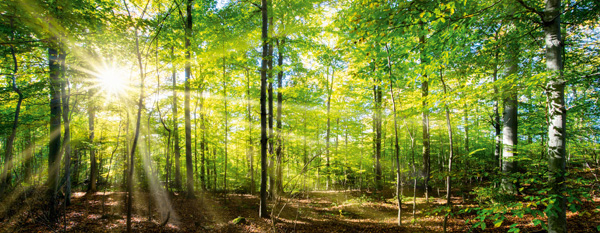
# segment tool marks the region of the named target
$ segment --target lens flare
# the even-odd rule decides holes
[[[110,67],[103,70],[98,73],[97,77],[98,85],[102,91],[106,93],[110,97],[115,96],[119,96],[124,93],[128,85],[125,75],[125,71],[122,69],[114,67]]]

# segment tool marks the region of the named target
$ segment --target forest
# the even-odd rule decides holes
[[[600,1],[594,0],[75,0],[3,0],[0,9],[0,232],[553,232],[600,232]]]

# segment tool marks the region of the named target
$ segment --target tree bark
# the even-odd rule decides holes
[[[61,82],[62,114],[64,131],[63,148],[64,156],[64,160],[65,194],[65,203],[68,207],[71,203],[71,146],[70,144],[71,140],[70,125],[69,108],[70,90],[68,87],[68,82],[65,76],[65,66],[66,54],[62,52],[61,57],[61,66],[62,78]]]
[[[373,88],[374,92],[375,109],[374,114],[374,132],[375,134],[374,141],[375,147],[374,145],[375,152],[374,150],[375,164],[375,190],[382,190],[382,173],[380,161],[381,153],[381,140],[382,134],[381,130],[382,122],[382,118],[381,120],[382,114],[381,112],[382,108],[382,92],[380,84],[381,84],[379,79],[375,77],[375,84]]]
[[[445,111],[447,127],[449,138],[449,145],[448,168],[448,173],[446,176],[446,202],[447,208],[451,209],[452,204],[451,199],[451,189],[452,185],[451,183],[452,165],[454,153],[453,148],[453,139],[451,122],[450,115],[450,111],[447,103],[444,104]],[[440,71],[440,77],[443,87],[444,94],[447,94],[447,88],[442,75],[442,71]],[[449,212],[444,216],[444,222],[443,227],[445,233],[446,231],[447,221]]]
[[[548,138],[548,150],[549,162],[548,160],[550,193],[556,199],[552,213],[548,217],[548,232],[555,233],[567,232],[566,215],[566,199],[564,196],[565,187],[564,183],[565,179],[566,147],[566,111],[564,97],[564,91],[566,83],[562,76],[563,68],[562,54],[563,50],[563,44],[560,26],[561,0],[547,0],[543,17],[546,51],[546,61],[547,71],[551,73],[550,81],[546,84],[549,113]]]
[[[327,120],[326,141],[326,190],[330,189],[331,176],[330,178],[330,148],[329,150],[330,144],[330,127],[331,129],[330,122],[331,118],[330,120],[331,97],[332,93],[333,85],[334,74],[335,70],[333,70],[331,76],[331,83],[328,78],[327,81],[327,94],[328,92],[327,99]],[[329,71],[329,67],[328,66],[328,71]],[[328,73],[327,75],[329,75],[329,72]]]
[[[10,49],[13,60],[13,66],[14,64],[13,72],[11,76],[12,86],[13,91],[18,94],[18,99],[17,104],[15,109],[15,113],[10,135],[7,140],[5,147],[5,156],[4,169],[1,176],[0,181],[0,194],[2,194],[11,186],[12,178],[12,171],[13,162],[12,157],[14,141],[16,136],[17,129],[19,122],[19,118],[21,107],[22,101],[24,97],[21,91],[18,87],[16,83],[16,78],[18,70],[18,63],[15,51],[13,46],[11,44]],[[29,157],[25,159],[29,161]],[[12,26],[12,20],[11,23]]]
[[[276,120],[277,136],[277,140],[276,157],[277,161],[276,182],[276,191],[277,195],[283,193],[282,170],[282,165],[283,153],[282,148],[283,144],[282,135],[282,109],[283,93],[282,93],[284,73],[283,72],[283,52],[282,50],[285,42],[285,38],[281,38],[281,42],[278,38],[276,41],[278,49],[278,65],[279,69],[277,83],[277,115]]]
[[[135,42],[135,50],[137,59],[140,78],[140,92],[138,100],[137,118],[135,132],[131,149],[130,158],[128,163],[127,186],[127,211],[126,228],[128,233],[132,232],[132,222],[131,222],[133,207],[133,175],[135,166],[134,165],[135,152],[139,138],[140,127],[141,121],[141,113],[144,106],[143,102],[144,92],[144,83],[145,77],[144,72],[144,67],[142,61],[142,55],[140,51],[139,44],[139,40],[138,29],[136,25],[134,30]],[[131,14],[127,8],[129,18],[131,21]]]
[[[225,154],[224,159],[224,175],[223,180],[224,184],[223,189],[226,196],[227,192],[227,178],[228,156],[228,122],[227,89],[227,82],[226,69],[225,58],[223,58],[223,89],[224,109],[225,107],[224,116],[225,122],[224,149]]]
[[[495,132],[495,137],[494,135],[495,140],[494,157],[494,168],[500,168],[501,144],[502,143],[501,138],[501,129],[500,124],[499,105],[498,88],[496,85],[498,73],[498,52],[496,52],[495,57],[495,61],[493,74],[492,79],[493,77],[494,89],[493,87],[494,92],[493,113],[493,122],[492,122]]]
[[[98,171],[98,167],[96,159],[96,149],[94,144],[95,130],[94,126],[95,124],[95,106],[93,102],[93,98],[94,92],[90,89],[88,92],[89,97],[88,104],[88,121],[89,133],[90,155],[90,175],[89,179],[88,192],[95,193],[97,190],[96,184]]]
[[[206,167],[206,152],[207,148],[206,137],[206,129],[204,115],[203,109],[204,105],[204,98],[201,92],[201,101],[200,99],[201,107],[201,111],[200,115],[202,135],[201,150],[201,172],[200,176],[202,188],[203,191],[207,190],[206,181],[207,177],[206,172],[208,170]]]
[[[502,172],[503,176],[501,186],[505,193],[516,194],[517,190],[516,185],[510,177],[516,170],[516,163],[513,157],[517,155],[518,134],[518,98],[516,89],[513,81],[509,81],[509,85],[504,88],[504,95],[503,128],[503,133]],[[516,80],[510,76],[518,75],[518,43],[513,42],[508,45],[508,49],[507,53],[505,78],[512,80]]]
[[[395,152],[396,174],[396,190],[398,206],[398,211],[397,222],[398,226],[402,226],[402,208],[401,210],[402,202],[402,197],[400,194],[400,188],[401,178],[399,158],[400,157],[399,150],[398,133],[398,129],[396,109],[396,102],[393,90],[393,79],[391,63],[389,55],[389,49],[386,44],[386,51],[388,54],[387,60],[388,64],[389,79],[390,85],[390,94],[392,99],[393,109],[394,124],[395,142]],[[413,156],[413,164],[414,162],[414,154]]]
[[[262,49],[261,72],[261,91],[260,95],[261,129],[261,176],[260,199],[259,216],[263,218],[268,218],[267,207],[267,189],[267,145],[268,141],[267,134],[267,113],[266,109],[267,75],[268,43],[268,9],[267,0],[261,0],[261,5],[262,25],[261,29]]]
[[[248,70],[246,74],[247,78],[247,108],[248,130],[248,142],[247,155],[249,160],[249,164],[250,186],[250,193],[254,195],[255,189],[254,173],[253,152],[252,127],[251,107],[250,86],[250,75]]]
[[[178,111],[177,88],[177,79],[175,71],[175,68],[173,68],[173,77],[172,81],[173,89],[173,102],[172,106],[173,110],[173,141],[175,171],[175,183],[174,185],[176,189],[181,190],[181,174],[180,167],[181,169],[180,160],[180,147],[179,139],[178,116]],[[172,49],[173,51],[173,46]]]
[[[423,80],[421,85],[422,105],[422,122],[423,136],[422,143],[423,171],[426,203],[428,203],[429,199],[429,185],[428,185],[430,177],[430,145],[429,122],[429,116],[428,103],[427,101],[429,89],[428,84],[428,76],[424,71],[423,76]],[[426,43],[424,35],[419,38],[421,45],[420,56],[421,64],[427,64],[427,58],[426,53],[424,47]]]
[[[268,58],[267,56],[268,76],[268,124],[269,130],[268,134],[269,156],[269,163],[268,167],[269,177],[269,197],[273,199],[275,192],[275,173],[274,168],[275,164],[274,157],[274,128],[273,130],[274,122],[274,109],[273,82],[273,49],[272,38],[271,38],[268,45]],[[272,13],[268,20],[269,27],[268,28],[268,32],[271,37],[273,36],[273,18]],[[267,3],[272,7],[272,0]]]
[[[51,89],[50,93],[51,97],[50,104],[50,135],[48,150],[48,188],[47,194],[49,201],[48,203],[49,207],[49,217],[52,222],[58,218],[57,207],[57,196],[60,165],[61,131],[61,107],[60,80],[59,76],[60,70],[60,64],[58,51],[52,46],[57,46],[52,44],[48,50],[49,60],[50,88]],[[50,43],[57,41],[54,36]]]
[[[185,57],[185,95],[184,99],[185,129],[185,138],[186,160],[186,177],[187,185],[186,189],[188,198],[194,198],[194,186],[192,157],[191,136],[190,104],[190,89],[191,67],[191,54],[190,39],[192,35],[192,4],[193,0],[187,0],[186,8],[187,16],[185,35],[185,50],[186,48]]]

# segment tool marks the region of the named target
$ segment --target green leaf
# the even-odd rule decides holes
[[[507,232],[511,232],[518,233],[520,232],[520,229],[518,228],[512,228],[507,231]]]
[[[504,219],[498,219],[500,220],[496,220],[494,223],[495,228],[496,227],[500,227],[502,224]]]

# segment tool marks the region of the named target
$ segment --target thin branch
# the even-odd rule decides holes
[[[527,5],[523,0],[516,0],[516,1],[529,11],[536,14],[540,17],[542,23],[543,21],[544,23],[545,13],[543,11],[539,11],[532,7]],[[539,21],[538,23],[540,23]]]

